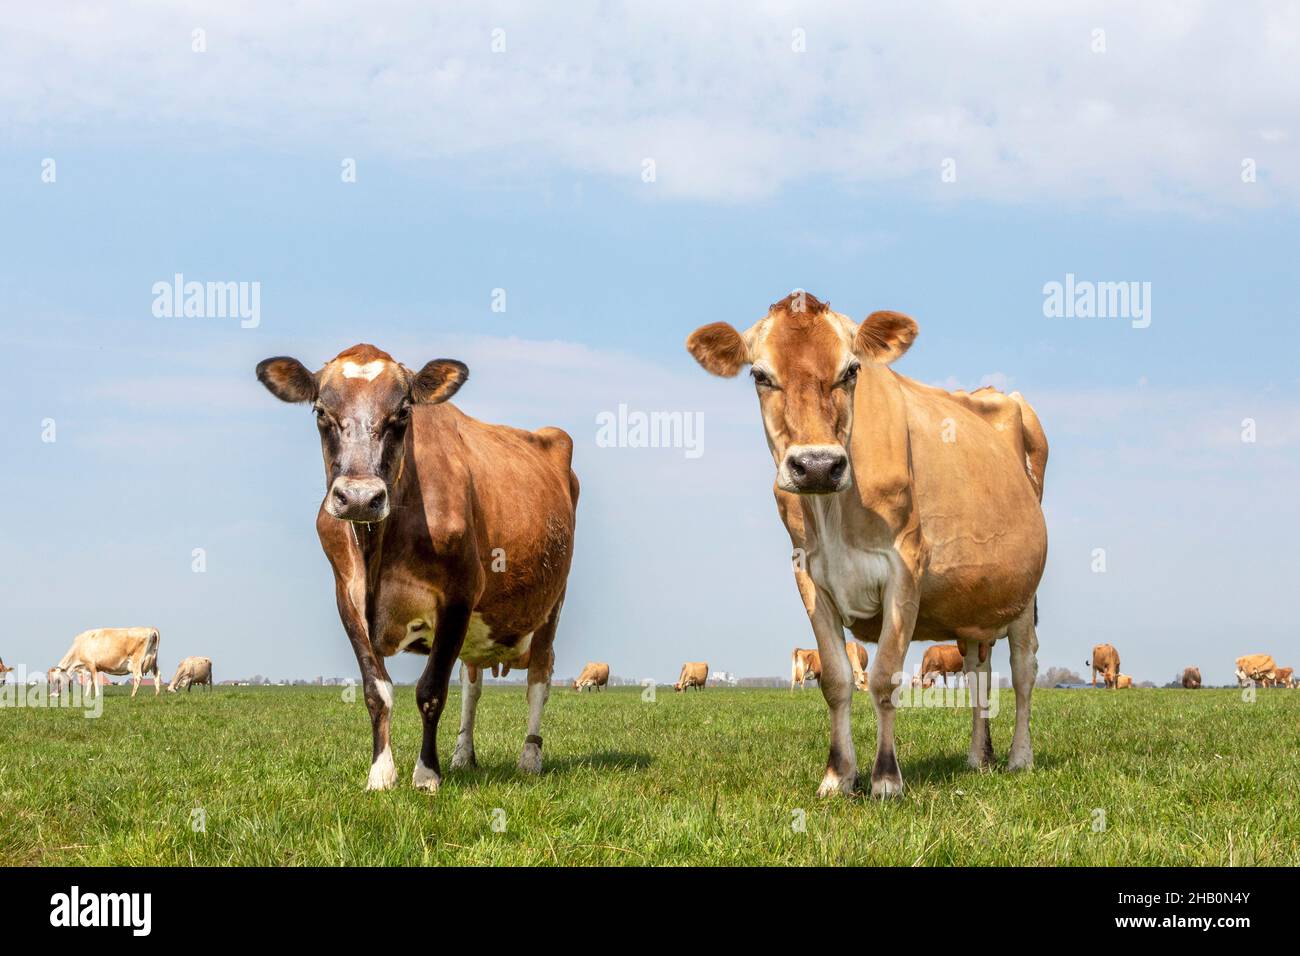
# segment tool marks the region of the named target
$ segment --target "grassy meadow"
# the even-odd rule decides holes
[[[225,688],[160,698],[111,687],[98,720],[73,709],[0,708],[0,859],[9,864],[163,865],[724,864],[794,865],[1171,864],[1299,865],[1300,855],[1300,692],[1260,691],[1252,704],[1231,690],[1036,691],[1034,698],[1035,771],[1027,774],[967,770],[968,711],[940,708],[904,710],[899,717],[899,755],[907,791],[901,802],[815,798],[826,756],[827,713],[819,691],[712,689],[680,695],[660,688],[654,703],[633,688],[580,695],[555,687],[543,723],[545,772],[537,779],[515,770],[527,718],[523,687],[489,686],[482,697],[477,726],[478,769],[447,772],[459,716],[459,691],[454,686],[439,736],[445,779],[436,797],[408,785],[420,735],[412,687],[397,687],[393,735],[400,785],[387,793],[364,792],[370,749],[368,716],[360,699],[346,701],[341,688]],[[864,775],[874,746],[874,715],[861,694],[855,697],[854,727]],[[1010,742],[1015,701],[1005,690],[992,733],[1001,766]]]

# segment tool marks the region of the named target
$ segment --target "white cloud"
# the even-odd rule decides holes
[[[778,4],[731,4],[702,15],[696,4],[566,4],[561,17],[553,7],[518,3],[453,7],[401,0],[358,7],[337,0],[302,9],[247,2],[101,11],[86,5],[7,4],[0,13],[0,110],[11,139],[43,146],[94,141],[189,147],[260,145],[333,156],[424,161],[469,158],[484,176],[555,167],[614,178],[648,196],[740,201],[766,196],[801,180],[833,180],[850,187],[903,188],[938,199],[1115,203],[1200,210],[1247,204],[1296,203],[1300,188],[1275,172],[1300,166],[1300,149],[1288,126],[1300,112],[1300,7],[1257,2],[1221,7],[1207,2],[1089,3],[1064,11],[1026,0],[989,8],[962,2],[884,5],[853,11],[830,6],[793,12]],[[1245,157],[1258,162],[1259,182],[1243,185],[1239,174]],[[957,180],[942,184],[938,171],[945,157],[956,161]],[[656,159],[657,183],[641,184],[641,161]],[[207,30],[207,53],[191,52],[191,30]],[[505,29],[506,53],[489,50],[494,27]],[[807,53],[791,51],[793,29],[806,31]],[[1106,30],[1106,52],[1092,52],[1092,30]]]

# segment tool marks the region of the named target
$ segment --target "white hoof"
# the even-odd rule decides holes
[[[389,789],[395,785],[397,780],[396,770],[390,750],[386,748],[371,766],[368,778],[367,790],[373,790],[380,791]]]
[[[889,777],[882,777],[872,781],[871,794],[873,798],[882,799],[891,799],[901,797],[904,791],[904,787],[901,778]]]
[[[534,774],[540,774],[542,770],[542,759],[541,748],[534,744],[530,743],[525,745],[519,761],[519,769],[525,773]]]
[[[817,797],[827,797],[839,795],[852,795],[855,784],[855,773],[842,777],[833,770],[828,768],[817,792]]]
[[[458,743],[455,748],[450,765],[452,770],[457,770],[469,767],[473,767],[477,766],[475,751],[472,745],[468,746],[464,746]]]
[[[1022,751],[1013,749],[1008,760],[1008,770],[1015,771],[1032,769],[1033,765],[1033,754],[1031,749],[1026,748]]]
[[[440,785],[440,775],[423,764],[422,759],[417,759],[412,776],[412,783],[414,787],[432,793],[436,793]]]

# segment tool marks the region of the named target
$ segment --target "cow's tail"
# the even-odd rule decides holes
[[[1039,615],[1038,600],[1035,594],[1034,603],[1034,626],[1037,627],[1039,623]]]

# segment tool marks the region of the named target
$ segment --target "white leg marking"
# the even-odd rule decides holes
[[[479,669],[477,682],[469,683],[466,679],[466,666],[462,662],[460,670],[462,698],[461,723],[451,765],[452,769],[460,769],[467,766],[473,766],[476,762],[473,738],[477,704],[483,688],[483,671]]]
[[[549,694],[549,682],[528,683],[527,698],[529,707],[528,735],[540,735],[542,713]],[[540,773],[542,768],[542,758],[541,747],[531,742],[526,742],[519,761],[519,766],[522,771],[535,774]]]
[[[390,681],[379,680],[375,682],[377,690],[386,708],[391,711],[393,707],[393,686]]]
[[[424,765],[421,758],[417,758],[412,778],[412,783],[415,788],[425,790],[431,793],[436,793],[440,784],[440,778],[438,774]]]
[[[397,778],[396,770],[390,748],[386,747],[372,765],[370,769],[367,787],[368,790],[386,790],[395,785]]]

